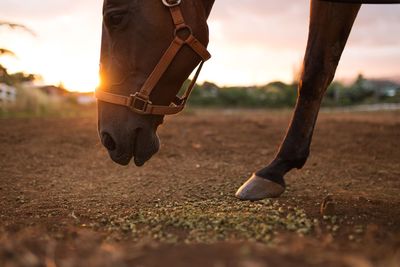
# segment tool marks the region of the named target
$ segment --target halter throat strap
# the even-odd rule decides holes
[[[164,53],[152,72],[139,91],[134,94],[127,96],[106,92],[100,88],[96,90],[95,97],[101,101],[128,107],[134,112],[139,114],[168,115],[176,114],[183,110],[200,73],[204,62],[211,58],[211,56],[206,47],[199,41],[193,35],[191,27],[186,24],[180,8],[181,0],[162,0],[163,4],[169,9],[174,25],[174,38],[170,45]],[[176,96],[169,106],[155,105],[150,101],[150,96],[158,83],[181,49],[184,45],[189,47],[202,59],[191,82],[182,97]],[[179,32],[187,31],[189,34],[184,40],[179,36]]]

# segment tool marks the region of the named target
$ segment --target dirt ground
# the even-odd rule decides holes
[[[71,118],[0,119],[0,267],[28,266],[64,267],[73,266],[210,266],[216,267],[233,266],[247,267],[302,266],[399,267],[400,262],[400,112],[322,113],[318,122],[309,159],[303,170],[294,170],[287,177],[288,190],[280,199],[255,202],[241,202],[234,198],[235,189],[253,172],[264,166],[272,159],[283,136],[290,118],[289,111],[235,111],[223,110],[207,111],[194,110],[167,119],[159,131],[162,143],[161,151],[142,168],[118,166],[112,162],[97,139],[95,114]],[[328,195],[330,200],[324,216],[320,212],[320,205]]]

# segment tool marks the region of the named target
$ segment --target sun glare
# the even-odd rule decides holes
[[[51,85],[63,85],[64,88],[70,91],[81,92],[93,92],[99,83],[98,66],[96,57],[83,60],[78,63],[66,57],[64,58],[54,58],[53,53],[49,52],[49,54],[43,57],[32,56],[26,50],[30,49],[18,49],[18,55],[23,55],[22,59],[9,57],[4,57],[0,60],[0,64],[6,66],[10,73],[23,72],[36,74],[41,77],[40,84]]]
[[[44,82],[48,84],[62,84],[66,89],[70,91],[83,92],[91,92],[95,90],[99,83],[99,79],[98,74],[97,67],[89,69],[84,66],[78,67],[75,64],[70,66],[68,65],[59,66],[54,70],[50,68],[42,72],[47,74],[43,78]]]

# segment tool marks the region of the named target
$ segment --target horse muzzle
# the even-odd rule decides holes
[[[103,130],[100,135],[102,144],[107,150],[111,159],[116,163],[125,166],[129,164],[133,160],[136,166],[143,166],[154,154],[158,152],[160,146],[159,139],[156,133],[150,130],[141,129],[137,129],[129,138],[124,138],[120,140],[109,132]]]

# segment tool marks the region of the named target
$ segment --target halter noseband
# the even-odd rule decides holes
[[[162,0],[163,4],[168,7],[175,27],[174,32],[174,38],[169,47],[165,52],[156,66],[139,91],[129,96],[114,94],[106,92],[101,89],[97,89],[94,96],[101,101],[129,107],[134,112],[140,114],[167,115],[176,114],[183,110],[202,68],[204,62],[208,60],[211,56],[206,47],[196,39],[192,32],[191,27],[186,24],[180,8],[181,0]],[[169,106],[155,105],[150,101],[150,95],[159,81],[162,77],[167,69],[171,64],[173,60],[184,45],[188,46],[197,54],[202,58],[193,79],[188,87],[182,97],[176,96],[175,98]],[[186,29],[189,33],[187,38],[183,39],[178,36],[178,32]]]

